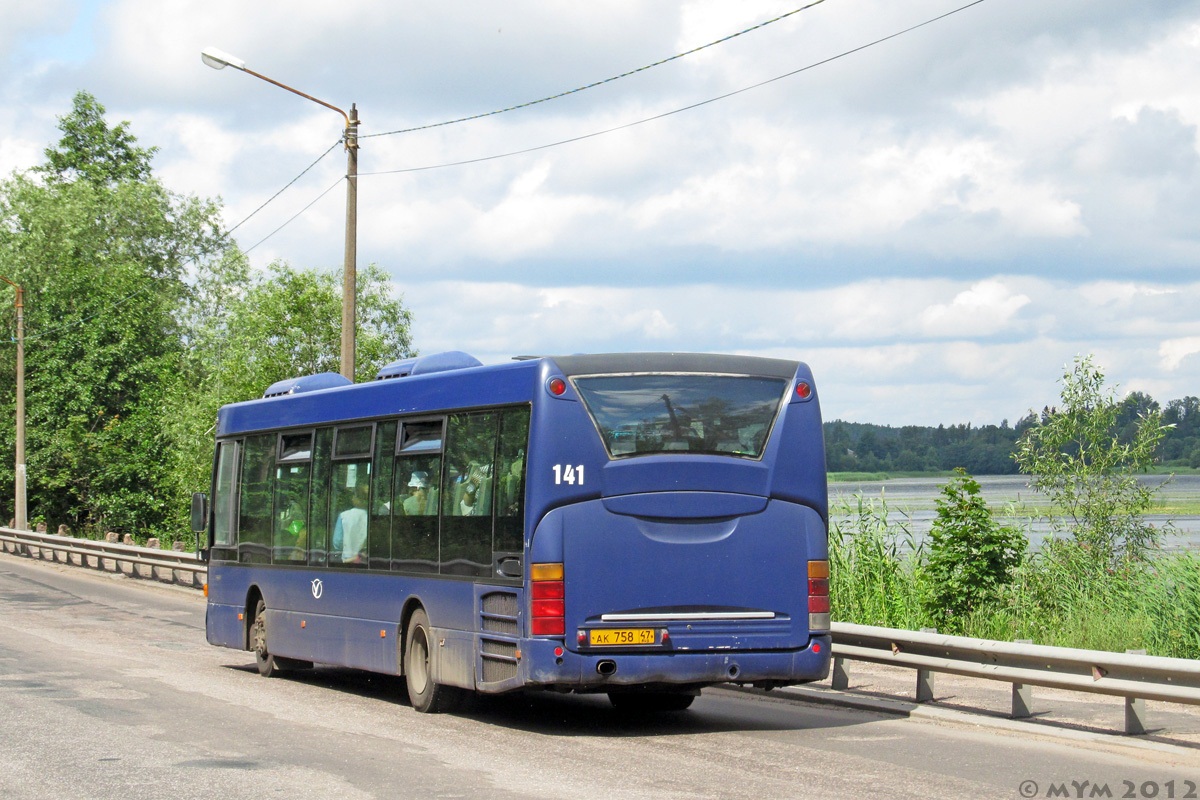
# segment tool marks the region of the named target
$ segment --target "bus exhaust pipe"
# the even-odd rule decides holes
[[[617,666],[614,660],[605,659],[598,662],[596,666],[597,673],[602,676],[607,677],[615,674],[617,670]]]

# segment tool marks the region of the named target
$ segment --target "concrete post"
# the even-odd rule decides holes
[[[1032,716],[1032,687],[1024,684],[1014,683],[1012,687],[1012,718],[1027,718]],[[1017,639],[1016,644],[1032,644],[1032,639]]]
[[[1125,697],[1125,733],[1131,735],[1141,735],[1147,733],[1147,715],[1145,699],[1141,698]],[[1147,650],[1141,649],[1125,650],[1127,654],[1145,655]]]
[[[935,674],[932,670],[918,668],[917,673],[916,702],[931,702],[934,700],[935,688]],[[921,633],[937,633],[937,628],[922,628]]]
[[[834,656],[831,671],[831,687],[835,690],[844,690],[848,689],[849,683],[849,676],[845,658],[840,656]]]

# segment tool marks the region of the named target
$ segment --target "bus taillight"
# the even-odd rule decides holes
[[[531,635],[561,636],[565,635],[564,572],[562,563],[536,563],[531,565],[530,601],[531,615]]]
[[[809,630],[828,630],[830,626],[829,569],[829,564],[827,560],[815,560],[809,562],[808,571],[808,592]]]

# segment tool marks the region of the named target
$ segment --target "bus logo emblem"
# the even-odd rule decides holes
[[[315,599],[321,599],[323,592],[323,582],[318,578],[311,581],[311,592]]]

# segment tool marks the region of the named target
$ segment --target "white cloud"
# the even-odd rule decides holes
[[[1200,336],[1180,338],[1162,342],[1159,348],[1159,354],[1162,360],[1162,365],[1165,370],[1171,372],[1178,370],[1185,359],[1200,353]]]
[[[606,202],[580,194],[565,195],[543,190],[552,168],[548,162],[540,162],[517,176],[512,182],[505,197],[493,207],[485,210],[472,220],[463,220],[467,235],[463,243],[477,256],[502,262],[547,251],[560,240],[565,232],[584,225],[604,209]]]
[[[1077,353],[1094,352],[1123,387],[1152,387],[1159,400],[1194,393],[1200,374],[1200,288],[1200,2],[1179,0],[1140,6],[1110,0],[1010,0],[978,6],[884,44],[727,100],[573,144],[463,166],[363,177],[359,183],[359,261],[388,268],[416,312],[416,342],[423,350],[466,349],[494,361],[520,353],[678,348],[807,357],[817,370],[827,415],[881,422],[997,421],[1053,400],[1061,367]],[[243,57],[251,67],[339,106],[357,102],[368,135],[506,107],[606,78],[724,36],[801,5],[785,1],[569,4],[532,0],[440,4],[195,2],[157,3],[146,0],[49,0],[2,7],[0,24],[0,174],[36,165],[77,89],[90,90],[147,145],[160,147],[155,169],[174,192],[223,197],[231,224],[255,210],[338,139],[342,122],[331,112],[231,69],[216,73],[200,65],[199,50],[212,44]],[[359,166],[364,174],[472,160],[578,137],[683,107],[835,55],[951,9],[944,0],[831,2],[684,59],[562,99],[469,123],[363,140]],[[300,266],[340,266],[343,250],[345,153],[338,148],[236,233],[245,247],[268,235],[327,189],[328,194],[251,254],[256,267],[280,257]]]
[[[931,305],[921,313],[921,321],[926,331],[932,335],[951,336],[985,336],[1004,330],[1017,312],[1032,301],[1025,294],[1013,294],[1003,282],[994,279],[979,282],[955,296],[951,303]]]

